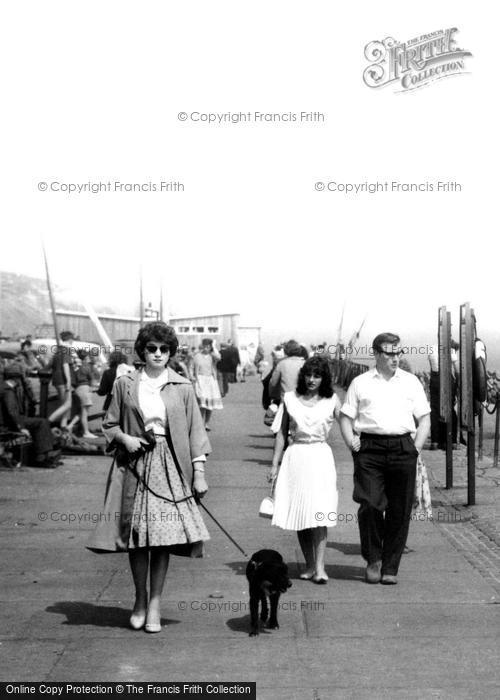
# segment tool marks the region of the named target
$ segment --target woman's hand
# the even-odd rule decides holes
[[[194,475],[193,489],[196,496],[200,499],[205,495],[208,490],[208,486],[203,473],[195,470]]]
[[[143,439],[124,434],[122,438],[122,442],[126,449],[129,453],[133,453],[137,452],[141,450],[144,444],[148,444]]]
[[[278,473],[279,467],[274,465],[273,465],[270,470],[267,478],[268,482],[272,482],[276,480]]]

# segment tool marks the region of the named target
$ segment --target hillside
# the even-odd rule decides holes
[[[52,323],[49,298],[46,281],[43,279],[32,277],[26,275],[0,271],[0,336],[13,338],[22,337],[29,333],[35,336],[52,334]],[[83,310],[82,305],[75,300],[70,290],[54,285],[53,289],[55,298],[56,308],[71,310]],[[101,313],[117,313],[114,309],[107,307],[100,307],[96,310]]]

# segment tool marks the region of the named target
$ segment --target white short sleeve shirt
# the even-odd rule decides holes
[[[414,433],[416,429],[415,421],[430,413],[430,408],[422,385],[418,378],[412,374],[398,368],[393,376],[388,381],[374,368],[354,379],[349,386],[341,412],[354,420],[354,431],[376,434],[399,435],[410,433]]]

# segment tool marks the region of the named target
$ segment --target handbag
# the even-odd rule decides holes
[[[432,516],[432,507],[429,481],[426,467],[420,454],[417,461],[416,479],[415,484],[415,490],[414,509],[415,513],[421,513],[431,520]]]
[[[259,516],[265,518],[272,518],[274,513],[274,490],[275,480],[274,480],[271,487],[271,491],[270,495],[265,497],[261,502],[259,509]]]

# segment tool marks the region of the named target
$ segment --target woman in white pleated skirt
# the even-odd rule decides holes
[[[340,403],[332,388],[332,379],[328,361],[324,358],[316,356],[306,361],[300,371],[296,391],[286,393],[284,397],[283,419],[276,440],[270,479],[275,480],[273,524],[284,529],[297,531],[299,541],[305,560],[306,567],[300,577],[322,585],[328,581],[324,563],[327,535],[326,522],[329,527],[335,526],[338,500],[335,463],[331,449],[327,442],[328,435],[340,408]]]

